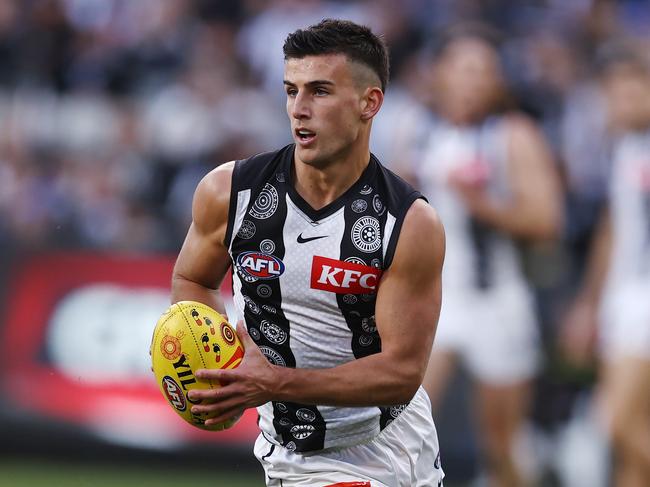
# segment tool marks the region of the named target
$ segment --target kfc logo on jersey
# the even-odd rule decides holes
[[[375,294],[377,289],[382,270],[374,267],[317,256],[314,256],[312,261],[311,280],[311,288],[337,293],[346,294]]]
[[[238,256],[236,266],[238,271],[246,281],[254,281],[258,279],[274,279],[279,277],[284,271],[285,267],[283,261],[272,255],[255,251],[243,252]]]

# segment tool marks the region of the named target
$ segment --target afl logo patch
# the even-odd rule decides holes
[[[380,228],[380,223],[375,217],[365,216],[357,220],[352,227],[351,234],[352,241],[355,247],[363,252],[368,253],[374,252],[381,247]]]
[[[183,392],[181,388],[175,380],[169,376],[164,376],[162,380],[162,387],[165,394],[169,402],[173,407],[179,411],[185,411],[187,404]]]
[[[240,276],[247,282],[254,282],[260,279],[275,279],[283,274],[285,267],[283,262],[277,257],[266,253],[254,251],[249,251],[241,254],[237,257],[236,268]]]
[[[278,202],[279,200],[277,191],[275,187],[268,183],[267,182],[248,213],[258,219],[266,219],[272,216],[278,208]]]

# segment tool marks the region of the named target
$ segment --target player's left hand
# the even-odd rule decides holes
[[[194,414],[208,413],[213,417],[206,421],[206,425],[220,423],[242,413],[246,409],[259,406],[271,400],[273,388],[277,382],[279,373],[277,366],[272,365],[260,351],[256,343],[251,339],[243,322],[239,321],[237,328],[237,333],[244,347],[244,356],[239,366],[233,369],[224,370],[216,369],[199,369],[194,373],[197,378],[204,381],[211,380],[219,383],[222,386],[214,389],[195,389],[188,392],[188,397],[193,401],[202,401],[191,408]]]

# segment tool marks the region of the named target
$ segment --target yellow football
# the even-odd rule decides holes
[[[206,426],[204,421],[211,416],[191,413],[191,405],[201,403],[188,399],[187,392],[193,389],[212,389],[220,387],[219,382],[198,380],[193,373],[198,369],[218,368],[223,369],[233,369],[241,363],[244,353],[244,349],[234,329],[223,316],[207,305],[193,301],[182,301],[172,305],[165,311],[156,324],[151,344],[152,368],[157,382],[164,397],[180,417],[190,424],[202,429],[216,431],[223,430],[231,427],[238,421],[239,416],[221,424]]]

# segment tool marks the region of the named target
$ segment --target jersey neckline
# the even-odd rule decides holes
[[[325,206],[317,210],[312,207],[297,191],[294,185],[292,167],[294,160],[295,144],[291,144],[285,154],[282,163],[284,174],[285,172],[288,188],[288,192],[295,205],[308,217],[314,222],[319,221],[337,212],[355,192],[359,193],[360,197],[364,194],[360,191],[367,185],[372,190],[370,183],[373,179],[376,172],[377,162],[374,156],[370,154],[369,163],[355,183],[336,199]]]

